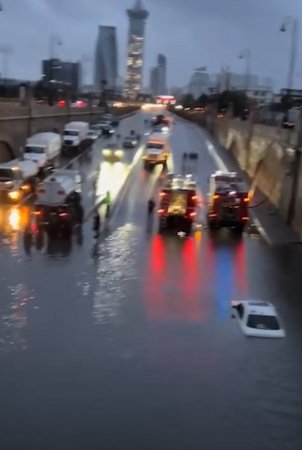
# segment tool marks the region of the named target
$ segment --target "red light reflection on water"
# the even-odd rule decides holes
[[[144,293],[147,314],[150,319],[154,321],[187,321],[194,322],[201,321],[203,317],[199,292],[201,273],[199,269],[198,258],[198,251],[193,238],[189,238],[180,245],[176,240],[169,249],[165,247],[165,243],[162,237],[156,235],[152,240],[150,250],[150,256],[145,278]]]

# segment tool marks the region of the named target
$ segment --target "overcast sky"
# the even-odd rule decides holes
[[[158,52],[164,53],[168,59],[168,86],[183,86],[187,84],[195,67],[206,66],[209,72],[218,72],[222,65],[229,65],[233,72],[243,72],[245,63],[237,58],[239,53],[243,48],[251,48],[253,72],[263,77],[274,77],[278,87],[285,84],[288,66],[290,39],[290,33],[279,33],[280,25],[284,16],[291,15],[302,19],[302,0],[144,0],[144,4],[150,13],[146,28],[145,84],[149,84],[149,70],[154,63]],[[49,36],[53,33],[59,33],[64,44],[58,48],[60,58],[68,60],[77,60],[84,54],[89,56],[91,61],[86,64],[86,83],[91,80],[94,49],[98,25],[112,25],[118,28],[119,62],[119,73],[124,76],[127,31],[128,25],[125,9],[133,5],[133,0],[1,0],[4,9],[0,14],[0,47],[7,43],[14,49],[9,61],[9,76],[27,79],[37,79],[40,75],[40,60],[49,55]],[[296,87],[302,87],[302,29],[299,42],[300,50],[298,54],[295,82]]]

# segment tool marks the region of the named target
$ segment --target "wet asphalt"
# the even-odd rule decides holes
[[[206,229],[197,228],[191,237],[184,239],[175,234],[164,236],[158,235],[156,220],[151,231],[147,226],[146,205],[149,198],[157,195],[161,168],[147,174],[142,168],[137,150],[127,150],[121,162],[110,164],[100,156],[105,142],[99,141],[75,165],[84,175],[83,193],[85,213],[89,211],[107,189],[120,199],[108,224],[97,242],[93,238],[92,221],[89,217],[82,229],[70,242],[44,240],[41,245],[25,245],[21,231],[2,233],[0,241],[0,449],[63,450],[93,449],[200,450],[240,449],[249,450],[300,450],[302,446],[302,374],[301,329],[302,311],[300,289],[302,253],[298,246],[269,246],[259,233],[246,233],[241,240],[225,232],[211,238]],[[205,132],[177,118],[171,137],[173,156],[169,162],[169,171],[182,172],[182,152],[197,151],[199,162],[188,168],[196,176],[202,195],[206,200],[208,177],[213,171],[227,163]],[[287,336],[284,340],[255,340],[245,338],[230,313],[229,300],[247,297],[260,298],[275,303],[285,324]],[[122,121],[122,135],[133,129],[143,133],[143,112]],[[98,179],[96,196],[94,189],[94,178]],[[122,194],[118,190],[126,182]],[[137,154],[136,164],[130,166]]]

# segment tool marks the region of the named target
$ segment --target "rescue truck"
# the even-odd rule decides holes
[[[39,165],[35,162],[27,160],[16,159],[14,160],[0,164],[0,197],[1,201],[8,201],[14,203],[18,203],[27,194],[34,192],[38,179],[39,169],[40,171]]]
[[[147,141],[143,155],[144,169],[148,170],[156,165],[161,164],[166,167],[169,154],[170,154],[170,148],[169,144],[168,137],[159,133],[154,134],[150,135]]]
[[[211,175],[210,180],[208,210],[207,215],[208,225],[210,229],[231,228],[240,233],[243,232],[249,220],[248,208],[249,202],[248,190],[243,181],[236,172],[224,172],[218,171]]]
[[[44,180],[37,188],[37,197],[33,214],[35,226],[37,231],[45,231],[52,236],[60,236],[69,237],[72,235],[73,227],[82,223],[83,217],[83,209],[81,203],[81,178],[80,173],[76,170],[54,170],[51,175]]]
[[[193,224],[196,219],[199,202],[196,182],[192,179],[191,175],[184,176],[175,176],[171,174],[166,178],[165,184],[160,193],[160,202],[158,211],[159,219],[159,231],[161,232],[165,230],[173,229],[190,234]]]

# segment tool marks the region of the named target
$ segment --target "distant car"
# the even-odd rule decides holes
[[[249,337],[272,338],[285,338],[285,331],[282,327],[276,309],[271,303],[258,300],[247,300],[245,301],[232,301],[231,305],[233,312],[232,317],[237,319],[244,334]]]
[[[89,140],[96,141],[98,138],[99,140],[99,132],[96,130],[90,129],[87,136]]]
[[[102,134],[102,127],[98,124],[94,124],[90,126],[90,130],[93,131],[98,134],[98,136],[99,138]]]
[[[108,144],[104,147],[102,152],[104,157],[111,160],[113,159],[115,160],[119,160],[123,157],[124,153],[120,146],[118,144],[114,143],[109,143],[111,144]]]
[[[106,137],[110,137],[111,136],[115,133],[115,129],[113,128],[111,124],[107,124],[107,125],[102,126],[102,135]]]
[[[124,148],[135,148],[139,143],[139,141],[137,137],[133,136],[128,136],[124,138],[123,145]]]
[[[153,128],[152,132],[155,133],[167,133],[169,132],[169,128],[165,125],[159,124],[161,125],[155,125]]]

